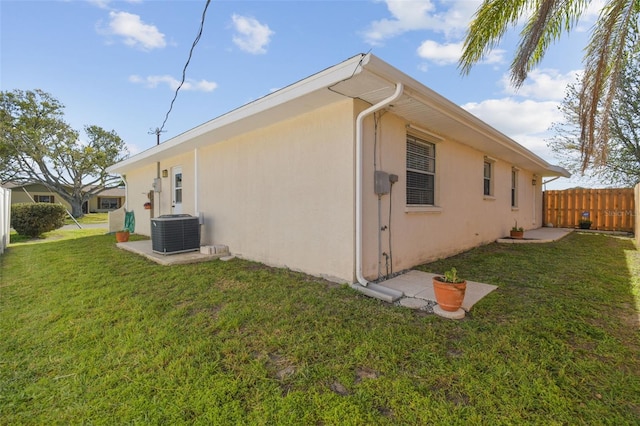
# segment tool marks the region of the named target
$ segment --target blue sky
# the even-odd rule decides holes
[[[160,139],[164,141],[239,106],[363,52],[372,53],[473,113],[550,162],[558,163],[545,145],[550,124],[561,119],[556,109],[568,84],[576,79],[589,29],[598,15],[587,13],[576,30],[552,46],[542,64],[516,93],[509,85],[508,70],[518,35],[517,29],[508,33],[499,47],[467,76],[460,75],[457,64],[465,29],[481,1],[477,0],[425,1],[367,0],[337,1],[212,1],[208,9],[203,33],[187,71],[187,79],[178,96]],[[66,120],[79,131],[84,125],[95,124],[120,134],[133,154],[152,147],[157,140],[147,132],[162,125],[200,23],[205,1],[156,0],[152,1],[69,0],[25,1],[0,0],[0,90],[45,90],[64,104]],[[580,185],[578,178],[550,184],[550,189]]]

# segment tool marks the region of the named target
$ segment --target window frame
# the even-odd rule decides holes
[[[38,203],[55,203],[55,196],[53,195],[42,195],[36,194],[38,195],[34,195],[34,201]],[[40,199],[45,198],[47,199],[47,201],[43,201]]]
[[[405,176],[406,180],[405,187],[405,204],[408,211],[419,209],[432,209],[437,207],[437,160],[436,143],[419,136],[407,133],[406,137],[405,146]],[[432,203],[423,203],[411,202],[410,197],[410,190],[425,191],[424,196]],[[421,188],[410,185],[409,174],[416,174],[427,177],[425,181],[425,187]],[[421,168],[410,167],[410,156],[414,156],[423,157],[425,166]],[[419,153],[410,151],[410,145],[426,148],[427,154],[423,155]],[[413,161],[413,166],[421,161]],[[429,186],[429,177],[431,177],[431,183]],[[432,155],[428,155],[428,151],[431,151]]]
[[[495,199],[495,168],[496,160],[490,157],[485,156],[483,160],[483,198],[491,200]],[[487,165],[489,172],[489,176],[487,176]]]
[[[519,204],[518,202],[519,194],[519,170],[514,167],[511,170],[511,209],[517,209]]]
[[[98,197],[98,209],[103,210],[115,210],[119,208],[120,208],[120,198],[118,197]],[[102,203],[106,200],[111,200],[115,201],[115,207],[104,207]]]

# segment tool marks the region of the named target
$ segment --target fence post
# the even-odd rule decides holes
[[[0,254],[3,254],[6,247],[8,246],[10,237],[10,222],[11,200],[11,190],[0,187]]]
[[[635,226],[633,230],[635,234],[636,240],[636,248],[640,249],[640,194],[640,183],[635,186],[634,191],[634,202],[635,200],[634,218],[633,216]]]

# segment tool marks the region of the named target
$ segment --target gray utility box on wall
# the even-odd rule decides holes
[[[173,254],[183,252],[199,250],[200,244],[200,229],[199,218],[186,214],[177,214],[175,215],[162,215],[157,218],[151,219],[151,228],[152,250],[157,253],[164,254]]]

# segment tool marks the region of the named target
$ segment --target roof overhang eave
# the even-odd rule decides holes
[[[275,111],[280,108],[285,109],[287,105],[306,96],[320,91],[329,92],[320,97],[319,102],[324,101],[328,96],[337,97],[341,96],[325,90],[338,82],[351,78],[361,72],[364,65],[372,58],[370,54],[359,54],[343,62],[242,106],[183,133],[171,139],[109,167],[107,171],[113,174],[124,174],[131,169],[165,159],[180,152],[196,148],[201,144],[215,143],[220,137],[213,140],[207,136],[226,128],[227,132],[221,132],[224,140],[246,131],[253,130],[260,127],[262,122],[254,118]]]

